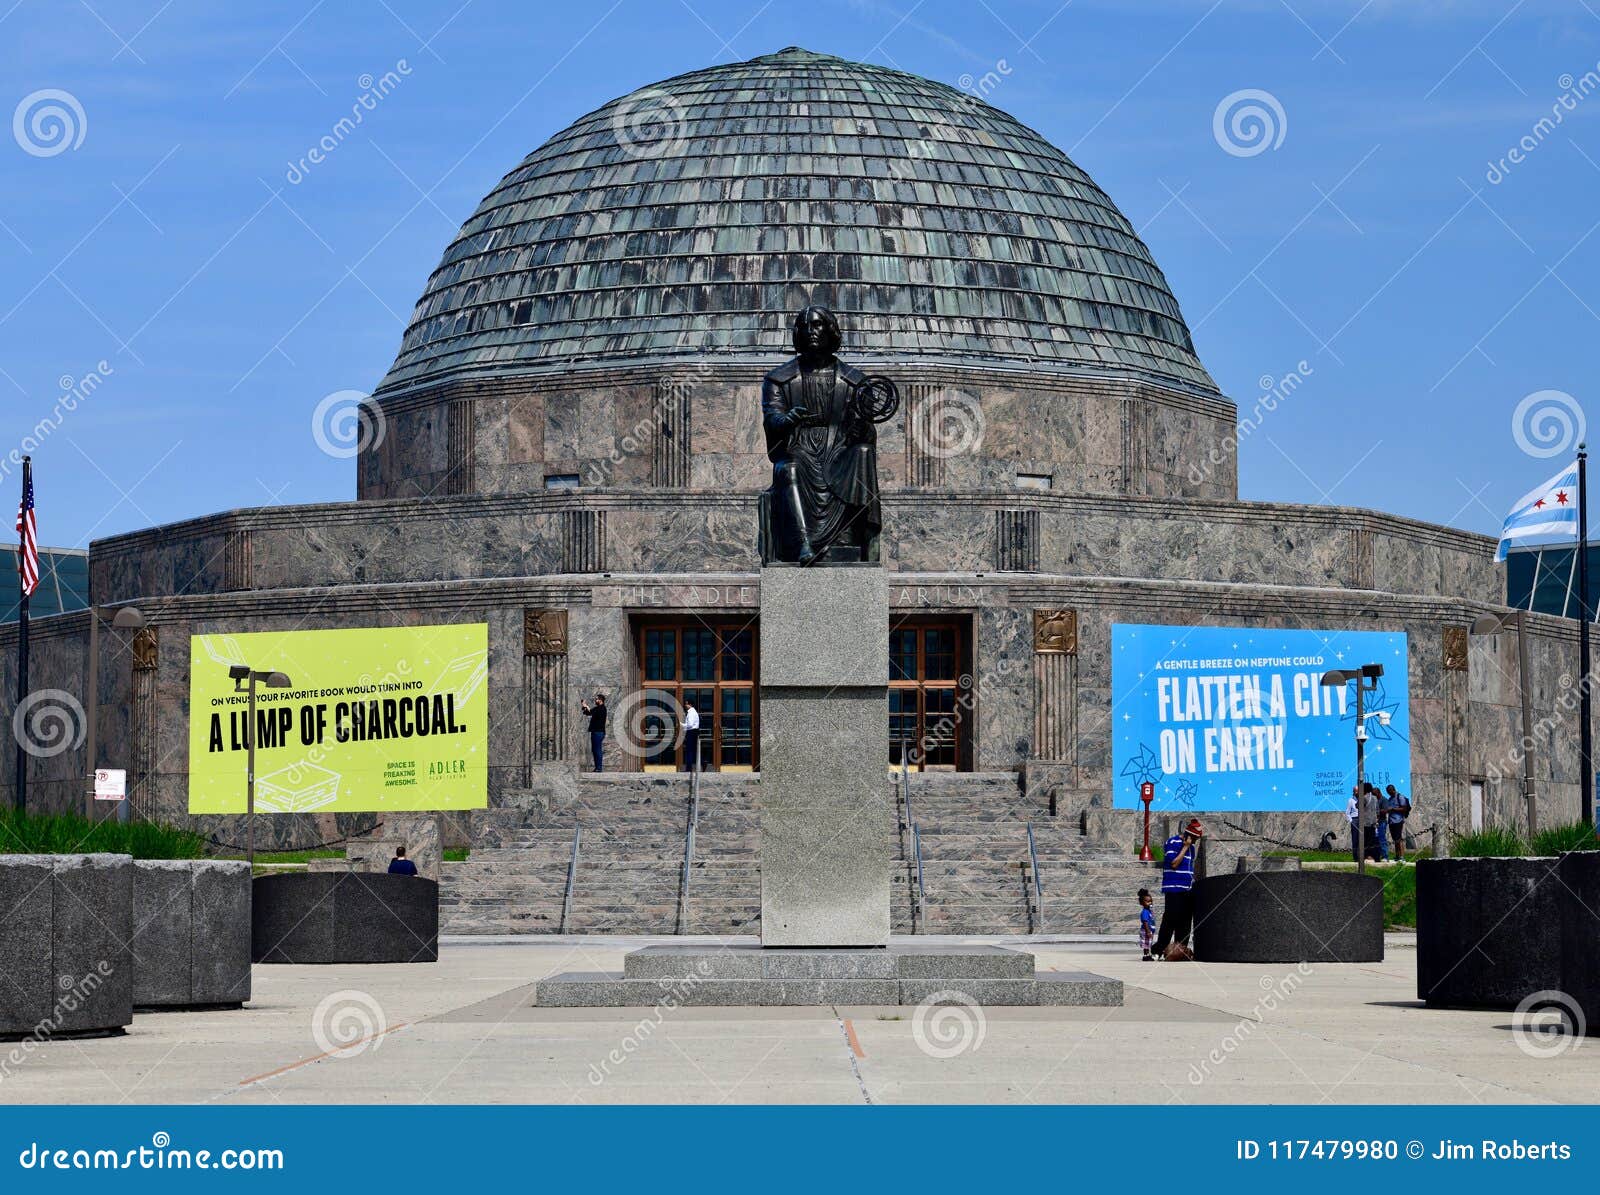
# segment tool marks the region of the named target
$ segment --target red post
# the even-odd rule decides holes
[[[1152,861],[1153,856],[1150,847],[1150,814],[1154,793],[1154,784],[1150,782],[1142,782],[1140,788],[1139,798],[1144,805],[1143,832],[1143,845],[1139,856],[1141,861]]]

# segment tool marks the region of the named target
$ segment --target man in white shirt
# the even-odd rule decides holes
[[[695,706],[691,703],[686,705],[683,725],[685,733],[684,756],[686,770],[692,772],[699,768],[700,717]]]
[[[1360,789],[1359,785],[1353,785],[1350,798],[1347,803],[1346,816],[1350,823],[1351,847],[1353,861],[1360,863],[1362,846],[1361,839],[1361,814],[1359,800]]]

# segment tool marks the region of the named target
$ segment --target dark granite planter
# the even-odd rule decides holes
[[[1557,874],[1557,858],[1429,858],[1416,863],[1418,979],[1418,996],[1431,1007],[1515,1008],[1526,995],[1560,986],[1560,885]]]
[[[1583,1014],[1585,1032],[1591,1036],[1600,1036],[1600,879],[1600,850],[1566,853],[1559,859],[1560,895],[1559,900],[1560,982],[1557,986]]]
[[[1201,961],[1251,963],[1304,962],[1381,962],[1384,950],[1382,883],[1377,877],[1318,870],[1253,871],[1208,877],[1196,883],[1195,957]]]
[[[36,1037],[43,1039],[119,1031],[132,1021],[133,964],[126,945],[132,937],[132,859],[125,855],[91,854],[87,855],[0,855],[0,977],[0,1041]]]
[[[239,1006],[251,996],[251,874],[248,862],[215,860],[137,861],[134,870],[134,1004],[140,1008],[174,1008],[208,1006]]]
[[[420,877],[343,871],[266,876],[254,879],[252,957],[257,963],[405,963],[437,961],[438,884]]]

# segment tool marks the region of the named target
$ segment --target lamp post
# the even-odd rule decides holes
[[[1150,847],[1150,817],[1155,785],[1147,781],[1140,784],[1139,800],[1144,804],[1143,823],[1143,843],[1139,858],[1144,862],[1152,861],[1153,856]]]
[[[1382,663],[1365,664],[1356,670],[1329,670],[1320,678],[1320,685],[1327,687],[1341,687],[1353,680],[1356,682],[1356,711],[1355,722],[1356,756],[1357,851],[1358,874],[1365,875],[1367,811],[1362,789],[1364,785],[1364,746],[1366,739],[1364,700],[1365,694],[1375,690],[1377,680],[1383,676],[1384,670]],[[1387,714],[1380,716],[1387,722]]]
[[[247,855],[253,869],[255,850],[254,818],[255,814],[255,771],[256,691],[258,681],[270,688],[289,688],[292,682],[287,675],[279,671],[255,671],[248,666],[236,664],[229,667],[229,677],[235,682],[235,692],[248,692],[246,738],[247,754]]]
[[[98,634],[100,621],[105,615],[105,608],[92,605],[88,608],[89,626],[87,669],[85,691],[87,703],[85,745],[86,777],[86,815],[92,820],[94,816],[94,794],[97,759],[98,703]],[[147,620],[141,611],[134,607],[120,607],[110,619],[113,630],[138,630],[147,626]],[[128,800],[126,792],[118,807],[118,819],[124,822],[128,820]]]
[[[1522,735],[1523,785],[1530,844],[1537,833],[1537,815],[1533,755],[1530,680],[1525,610],[1517,610],[1503,615],[1485,615],[1474,620],[1469,631],[1475,635],[1496,635],[1504,629],[1514,628],[1517,638]]]

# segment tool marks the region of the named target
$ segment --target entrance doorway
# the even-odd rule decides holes
[[[700,768],[710,771],[753,771],[758,766],[756,678],[758,674],[756,623],[753,618],[662,618],[641,616],[636,627],[636,644],[646,712],[640,732],[645,746],[643,766],[646,771],[678,770],[684,766],[685,745],[681,741],[677,713],[692,704],[700,714]]]

